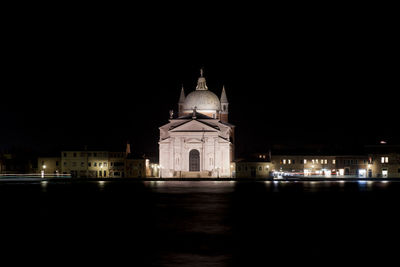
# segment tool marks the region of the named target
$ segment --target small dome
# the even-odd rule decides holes
[[[220,104],[219,98],[212,92],[208,90],[196,90],[187,95],[187,96],[183,105],[183,109],[186,110],[193,110],[196,106],[196,109],[200,111],[203,110],[213,110],[217,111],[220,110],[221,105]]]

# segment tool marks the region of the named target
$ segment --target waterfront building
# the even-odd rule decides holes
[[[196,89],[186,96],[182,87],[178,105],[178,115],[176,118],[171,110],[170,115],[170,119],[168,123],[160,127],[159,152],[160,177],[164,178],[181,177],[197,177],[201,178],[214,177],[231,177],[234,170],[234,125],[228,123],[229,106],[225,88],[222,89],[220,99],[211,91],[207,87],[206,80],[201,70],[201,74],[198,80]]]
[[[261,178],[291,176],[302,176],[309,177],[313,176],[326,177],[342,177],[365,178],[400,178],[400,151],[398,146],[374,146],[371,152],[371,146],[368,147],[369,152],[357,155],[326,155],[322,154],[306,155],[295,155],[291,154],[283,155],[271,155],[268,153],[260,153],[256,155],[251,155],[244,159],[236,161],[236,177],[241,178]]]
[[[43,175],[59,175],[62,173],[61,164],[61,157],[39,157],[37,161],[37,170]]]
[[[108,151],[61,151],[62,173],[65,174],[71,174],[72,177],[106,178],[109,176],[109,158]]]
[[[126,153],[122,152],[109,152],[109,160],[108,158],[109,166],[109,177],[114,178],[121,178],[125,177],[126,161]]]
[[[368,172],[374,177],[378,177],[385,178],[387,177],[400,178],[400,145],[390,145],[385,144],[381,145],[377,145],[367,146],[368,156],[369,163],[370,163]]]
[[[143,155],[139,155],[130,152],[130,148],[128,143],[126,152],[113,152],[102,150],[91,151],[85,150],[61,151],[61,157],[39,157],[37,161],[38,165],[37,172],[43,174],[67,174],[77,178],[133,178],[158,177],[158,164],[150,163],[150,160]]]
[[[137,157],[128,156],[126,159],[126,173],[128,177],[133,178],[142,178],[149,177],[151,176],[151,172],[150,163],[149,159]]]
[[[16,152],[4,153],[0,154],[0,174],[13,174],[32,173],[35,168],[35,163],[32,159],[33,157],[29,152],[25,151],[14,151]]]

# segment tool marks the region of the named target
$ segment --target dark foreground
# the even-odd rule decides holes
[[[73,265],[144,266],[263,266],[290,263],[294,265],[303,264],[319,266],[348,264],[351,260],[358,264],[375,262],[381,266],[392,260],[397,260],[400,247],[399,218],[400,182],[389,182],[371,181],[366,182],[312,181],[263,181],[253,182],[213,181],[62,181],[0,183],[1,219],[1,240],[4,247],[1,251],[2,256],[10,257],[14,264],[23,263],[59,266],[63,264]]]

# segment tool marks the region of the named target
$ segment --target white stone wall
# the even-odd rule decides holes
[[[232,159],[232,146],[230,142],[220,137],[222,131],[194,131],[176,132],[170,131],[168,139],[166,136],[165,129],[160,129],[161,139],[159,143],[159,153],[160,159],[161,177],[167,178],[177,176],[182,173],[189,172],[189,154],[192,149],[198,150],[200,155],[200,172],[212,173],[212,177],[231,177],[231,170],[230,166]]]

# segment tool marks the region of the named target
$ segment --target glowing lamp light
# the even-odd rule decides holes
[[[42,168],[45,169],[46,169],[46,165],[43,165]]]

